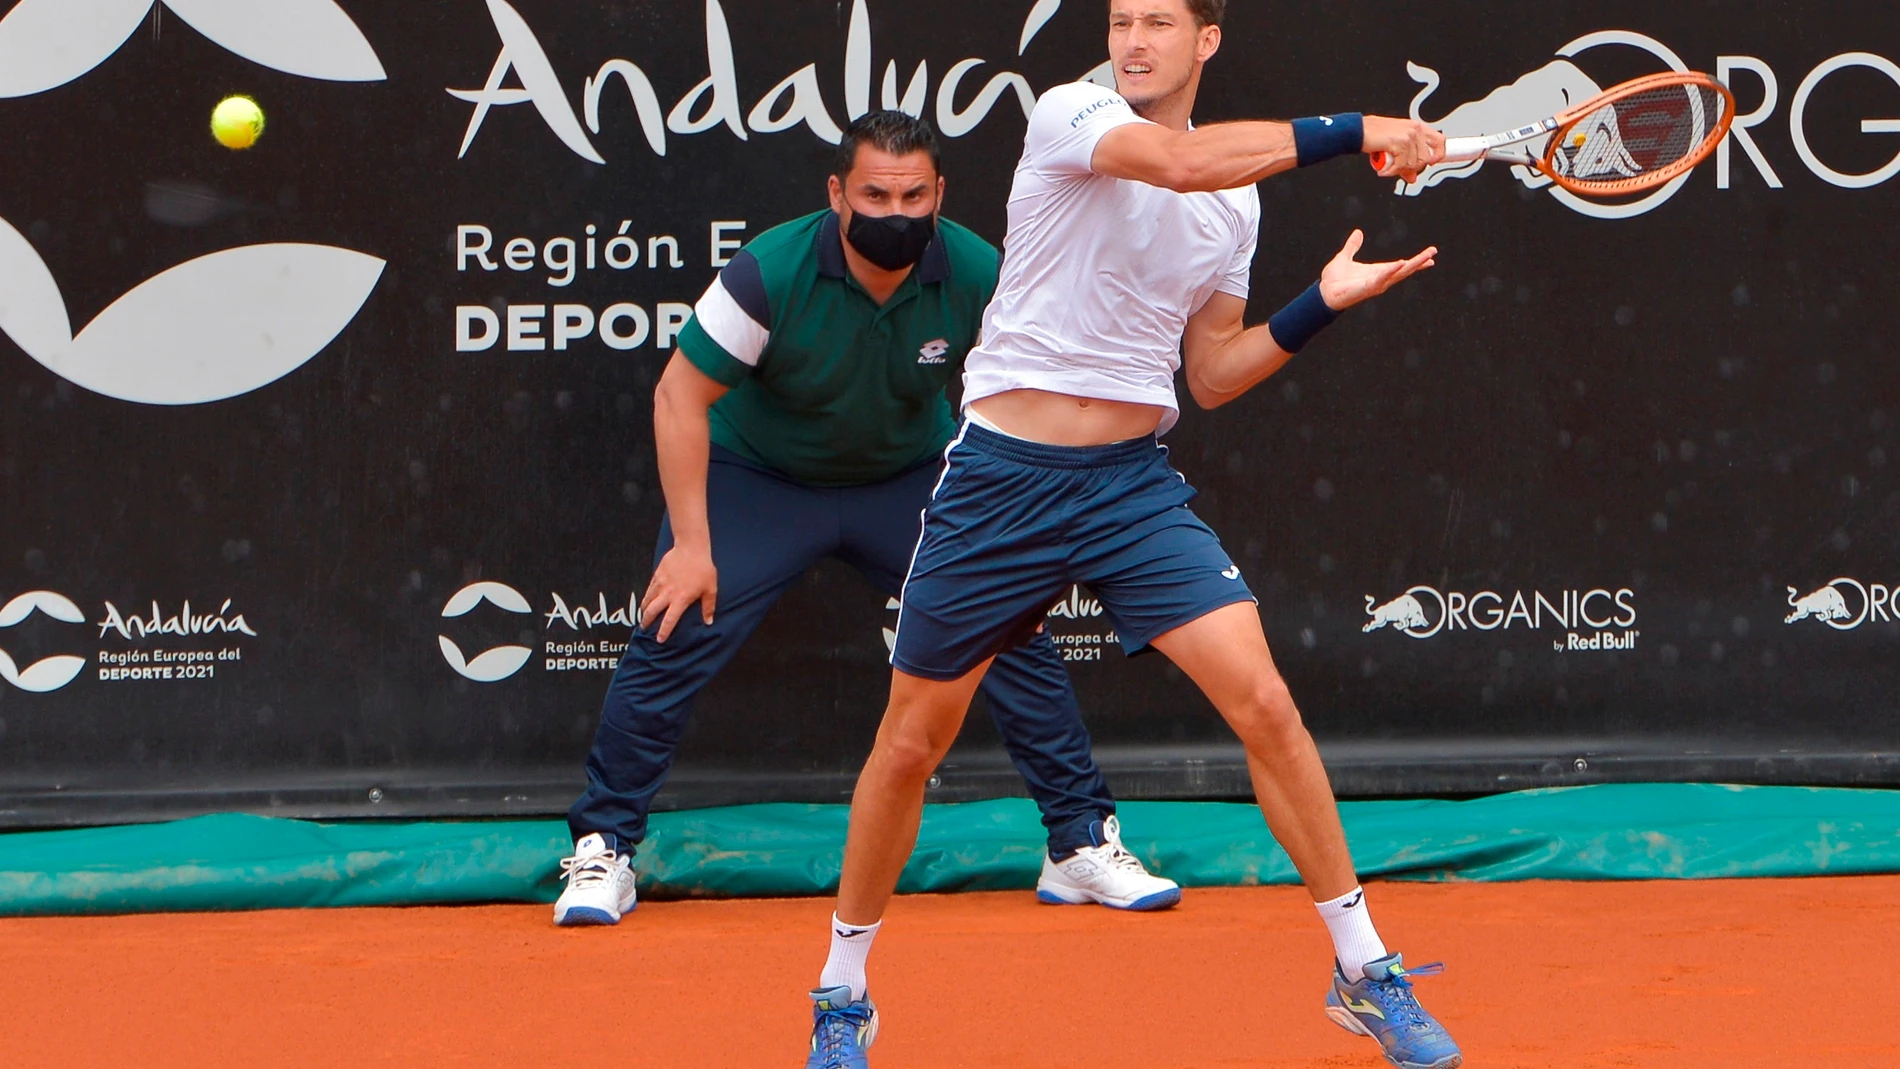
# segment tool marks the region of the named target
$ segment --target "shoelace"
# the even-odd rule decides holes
[[[1438,975],[1445,971],[1444,963],[1432,963],[1408,970],[1387,981],[1374,981],[1368,987],[1384,1008],[1389,1011],[1388,1019],[1401,1026],[1415,1030],[1429,1027],[1429,1018],[1417,1001],[1410,982],[1410,977]]]
[[[848,1008],[839,1010],[819,1010],[816,1025],[814,1043],[817,1050],[824,1055],[823,1066],[842,1065],[842,1057],[850,1053],[859,1027],[863,1022],[863,1012]]]
[[[1106,835],[1104,846],[1108,851],[1108,863],[1113,867],[1128,871],[1146,874],[1146,868],[1137,857],[1125,848],[1117,831]]]
[[[569,879],[571,887],[586,887],[606,882],[612,875],[618,856],[612,850],[604,853],[577,855],[561,859],[560,863],[563,876]]]

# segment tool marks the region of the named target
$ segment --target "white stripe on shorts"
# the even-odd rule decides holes
[[[915,567],[917,557],[921,549],[925,519],[928,507],[920,513],[920,529],[899,595],[899,615],[896,627],[893,632],[892,650],[890,660],[894,664],[896,649],[904,618],[904,599],[911,573]],[[956,435],[944,450],[944,466],[933,488],[930,499],[933,503],[946,481],[950,469],[949,462],[950,454],[964,439],[971,424],[967,417]]]

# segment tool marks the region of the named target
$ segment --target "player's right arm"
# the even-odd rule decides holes
[[[713,622],[717,593],[717,574],[713,559],[707,501],[707,481],[711,449],[710,408],[756,369],[770,340],[770,310],[759,263],[749,250],[741,250],[722,270],[695,307],[694,314],[679,334],[676,350],[654,391],[654,425],[657,462],[674,543],[658,564],[640,606],[641,623],[655,626],[657,641],[667,641],[681,617],[696,603],[707,626]]]
[[[1148,122],[1122,125],[1103,135],[1094,148],[1090,168],[1098,174],[1150,184],[1183,193],[1242,188],[1300,165],[1292,123],[1268,121],[1250,121],[1217,124],[1181,132]],[[1362,153],[1389,152],[1391,160],[1383,174],[1412,174],[1443,157],[1443,135],[1421,122],[1366,115]]]
[[[1143,119],[1115,92],[1084,81],[1050,88],[1038,102],[1030,117],[1025,156],[1031,167],[1050,178],[1090,173],[1145,183],[1182,192],[1241,188],[1299,165],[1298,146],[1292,123],[1260,121],[1219,124],[1180,132]],[[1388,152],[1390,173],[1414,171],[1443,157],[1443,136],[1421,122],[1366,116],[1360,152]]]

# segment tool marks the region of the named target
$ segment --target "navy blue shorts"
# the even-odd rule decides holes
[[[939,681],[960,678],[991,656],[1028,638],[1069,584],[1082,583],[1101,602],[1127,653],[1141,653],[1153,639],[1228,604],[1256,600],[1211,530],[1186,506],[1196,495],[1153,437],[1093,447],[1061,447],[1023,441],[967,423],[947,453],[947,465],[924,515],[923,533],[904,589],[892,665],[907,674]]]

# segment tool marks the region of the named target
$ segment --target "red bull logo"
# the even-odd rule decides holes
[[[1441,87],[1439,71],[1408,62],[1407,74],[1424,87],[1411,103],[1411,116],[1440,128],[1448,137],[1477,136],[1513,128],[1554,115],[1577,103],[1602,93],[1602,87],[1568,59],[1558,59],[1477,100],[1457,106],[1437,120],[1423,116],[1423,106]],[[1423,170],[1415,183],[1399,182],[1397,192],[1412,197],[1447,180],[1469,178],[1484,166],[1483,159],[1436,164]],[[1512,175],[1534,190],[1551,185],[1549,177],[1520,164],[1511,168]],[[1548,145],[1548,136],[1527,144],[1532,155],[1542,155]]]
[[[1841,577],[1806,595],[1799,596],[1799,588],[1787,586],[1787,600],[1790,610],[1783,622],[1791,625],[1806,620],[1815,620],[1841,631],[1854,630],[1869,622],[1893,622],[1900,607],[1895,605],[1895,588],[1879,583],[1865,584],[1853,578]]]
[[[1635,592],[1630,589],[1569,589],[1556,592],[1514,590],[1509,596],[1497,591],[1441,591],[1435,587],[1419,585],[1383,603],[1371,596],[1365,596],[1366,621],[1361,633],[1390,630],[1421,640],[1456,631],[1482,632],[1560,628],[1567,634],[1552,643],[1556,650],[1624,650],[1634,648],[1638,632],[1633,629],[1636,622]]]
[[[1369,633],[1389,626],[1401,631],[1421,630],[1428,627],[1423,606],[1411,592],[1382,605],[1374,606],[1374,597],[1366,596],[1366,610],[1370,618],[1362,629],[1362,633]]]
[[[1616,46],[1635,48],[1653,55],[1662,70],[1687,71],[1690,66],[1672,49],[1654,37],[1628,30],[1606,30],[1584,35],[1558,48],[1552,60],[1475,100],[1453,106],[1434,117],[1424,114],[1444,81],[1437,69],[1408,61],[1407,73],[1423,87],[1411,103],[1410,116],[1438,127],[1450,136],[1473,136],[1513,129],[1557,114],[1602,92],[1605,86],[1586,72],[1583,57],[1595,49]],[[1727,190],[1731,186],[1735,146],[1769,189],[1785,188],[1780,172],[1750,131],[1775,117],[1782,99],[1781,79],[1768,63],[1754,56],[1719,55],[1712,68],[1717,78],[1735,88],[1738,73],[1759,84],[1760,104],[1736,116],[1729,133],[1715,150],[1716,189]],[[1900,152],[1882,167],[1863,173],[1843,172],[1818,157],[1807,138],[1808,104],[1819,85],[1839,72],[1855,66],[1877,71],[1900,87],[1900,64],[1869,52],[1846,52],[1821,61],[1800,82],[1786,113],[1790,139],[1800,161],[1818,179],[1844,189],[1866,189],[1900,176]],[[1586,136],[1583,144],[1561,146],[1553,161],[1562,173],[1582,177],[1628,173],[1633,167],[1610,106],[1580,125]],[[1570,210],[1601,219],[1627,219],[1653,211],[1675,196],[1693,175],[1686,174],[1640,199],[1624,203],[1594,203],[1555,186],[1548,177],[1524,165],[1512,165],[1509,172],[1528,188],[1544,190]],[[1398,182],[1395,193],[1412,198],[1449,180],[1470,178],[1483,168],[1483,161],[1460,161],[1427,167],[1414,183]],[[1860,118],[1860,133],[1870,135],[1900,134],[1900,118]],[[1549,146],[1547,138],[1526,145],[1536,155]],[[1744,96],[1752,99],[1755,85],[1746,85]]]

